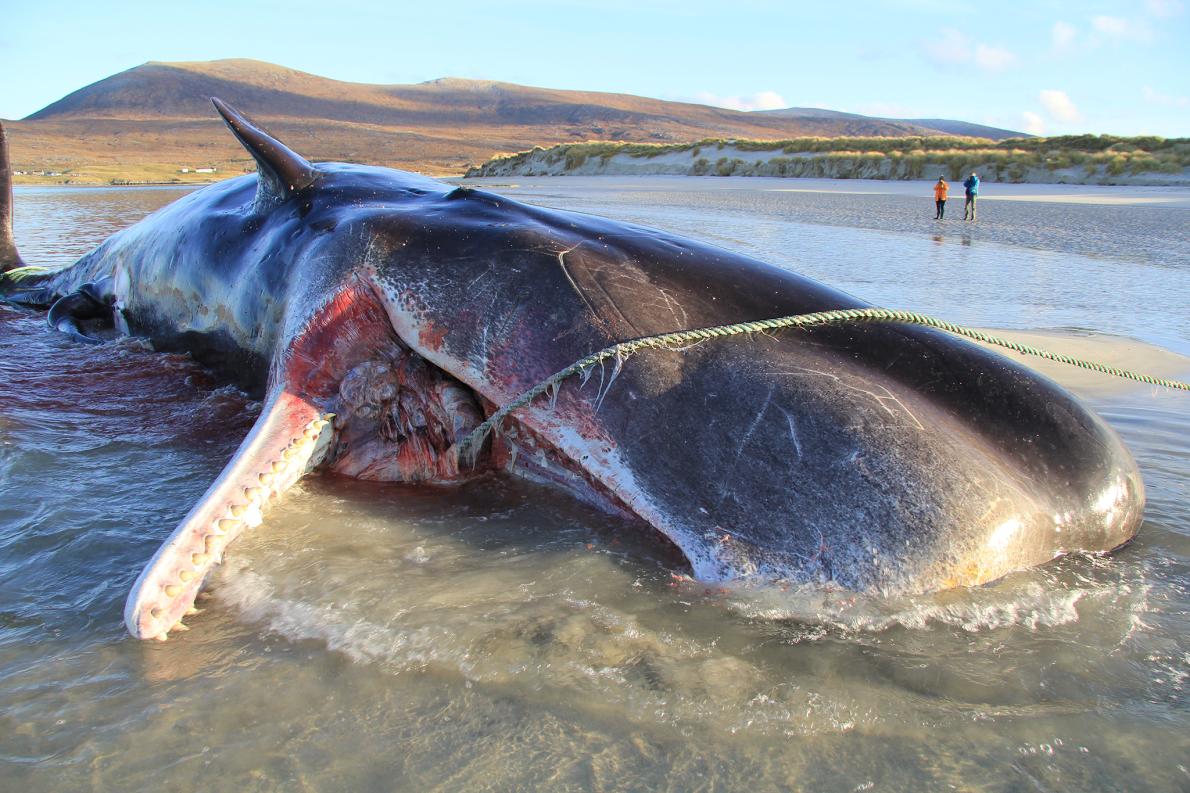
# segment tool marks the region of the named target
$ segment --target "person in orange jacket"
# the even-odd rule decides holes
[[[941,175],[934,187],[934,194],[936,205],[936,214],[935,219],[940,220],[944,218],[945,205],[948,195],[948,185]]]

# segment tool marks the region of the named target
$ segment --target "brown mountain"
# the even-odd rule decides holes
[[[494,154],[556,143],[592,140],[673,142],[715,137],[770,139],[806,136],[939,134],[939,130],[916,123],[825,112],[821,115],[754,113],[619,94],[545,89],[498,82],[445,78],[414,85],[376,85],[341,82],[258,61],[224,60],[192,63],[147,63],[82,88],[19,122],[10,122],[13,168],[26,171],[59,171],[78,181],[104,181],[124,175],[162,181],[179,177],[180,168],[215,167],[222,173],[251,170],[251,163],[213,113],[208,98],[215,95],[237,106],[311,159],[358,161],[409,168],[440,174],[456,174]]]

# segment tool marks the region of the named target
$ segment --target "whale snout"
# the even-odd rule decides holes
[[[1023,497],[1013,508],[995,515],[980,527],[967,553],[958,558],[952,570],[941,578],[942,587],[979,585],[996,579],[1011,572],[1038,565],[1071,553],[1107,554],[1130,542],[1136,535],[1143,517],[1145,494],[1142,478],[1134,460],[1112,430],[1104,428],[1112,436],[1098,457],[1080,461],[1097,473],[1072,484],[1069,489],[1054,487],[1052,493],[1036,496],[1037,501]]]
[[[822,584],[878,595],[914,594],[985,583],[1069,553],[1108,553],[1134,538],[1143,515],[1144,487],[1136,463],[1114,430],[1061,386],[1007,358],[949,338],[874,328],[845,339],[847,350],[825,334],[772,340],[724,341],[717,347],[685,351],[671,362],[659,353],[620,379],[638,378],[624,388],[659,392],[621,415],[601,414],[604,427],[615,426],[619,469],[632,471],[632,488],[622,499],[679,546],[699,580],[758,579]]]
[[[1145,489],[1139,469],[1135,461],[1115,432],[1108,429],[1112,442],[1104,451],[1104,473],[1099,482],[1085,489],[1081,495],[1080,508],[1054,516],[1057,533],[1070,547],[1060,547],[1061,552],[1080,551],[1107,553],[1125,545],[1134,538],[1142,521],[1145,501]]]

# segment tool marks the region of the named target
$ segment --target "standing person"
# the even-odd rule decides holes
[[[970,176],[962,183],[965,190],[965,199],[964,220],[976,221],[976,202],[979,191],[980,180],[976,172],[972,172]]]
[[[935,219],[940,220],[944,218],[945,205],[948,195],[948,185],[941,175],[934,187],[934,196],[936,204],[936,214]]]

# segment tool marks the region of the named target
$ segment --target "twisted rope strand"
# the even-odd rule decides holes
[[[1190,391],[1190,383],[1160,378],[1052,352],[1009,340],[918,313],[880,308],[863,308],[826,311],[673,332],[640,338],[615,344],[584,357],[534,386],[495,412],[455,446],[460,456],[472,456],[489,432],[510,413],[526,405],[562,381],[612,357],[623,357],[643,349],[666,347],[728,336],[794,327],[809,327],[848,322],[889,322],[926,326],[1030,355],[1134,381],[1177,390]]]

